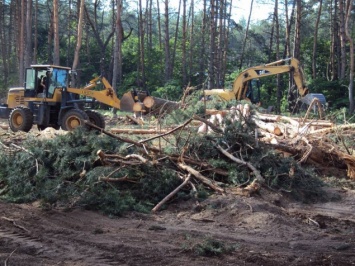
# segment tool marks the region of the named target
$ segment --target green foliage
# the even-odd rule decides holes
[[[194,248],[194,251],[197,255],[210,257],[215,256],[221,256],[221,255],[230,253],[234,251],[236,247],[233,245],[227,245],[224,243],[218,240],[210,238],[205,239],[202,243],[198,243]]]
[[[183,91],[178,81],[174,80],[171,80],[165,84],[164,87],[160,87],[155,90],[152,94],[154,96],[165,99],[174,101],[178,101],[181,98]]]
[[[321,93],[325,96],[331,110],[340,109],[338,108],[347,107],[349,104],[348,93],[348,86],[347,81],[343,81],[339,80],[330,81],[320,78],[318,78],[311,81],[308,86],[310,91],[316,93]]]

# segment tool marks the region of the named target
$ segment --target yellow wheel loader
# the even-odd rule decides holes
[[[33,125],[37,125],[38,129],[42,130],[48,127],[59,128],[70,131],[79,126],[83,126],[85,120],[89,121],[101,128],[105,128],[105,121],[103,116],[92,108],[93,104],[97,102],[102,103],[120,110],[121,102],[117,95],[105,77],[98,77],[90,81],[89,84],[81,88],[74,88],[70,87],[70,78],[72,73],[71,68],[53,65],[31,65],[26,71],[24,87],[16,88],[11,88],[8,93],[7,103],[0,106],[0,118],[8,118],[9,124],[12,131],[30,131]],[[137,112],[142,109],[142,103],[138,102],[138,98],[133,93],[129,92],[124,97],[129,99],[133,110]],[[97,89],[99,84],[103,84],[103,88]]]

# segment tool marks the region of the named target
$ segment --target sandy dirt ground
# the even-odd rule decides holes
[[[197,205],[193,200],[169,204],[167,209],[154,213],[129,213],[121,217],[109,217],[102,214],[81,209],[41,208],[38,202],[27,204],[13,204],[0,201],[0,263],[7,266],[20,265],[30,266],[47,265],[68,265],[72,266],[97,265],[355,265],[355,190],[340,188],[328,188],[329,198],[338,199],[329,202],[312,204],[303,204],[291,200],[280,194],[263,187],[259,193],[252,197],[246,197],[231,195],[214,195]],[[198,252],[212,240],[224,246],[227,251],[218,256],[204,256]],[[10,135],[4,131],[0,138],[6,138]],[[56,134],[50,130],[49,134]]]
[[[36,204],[15,204],[0,202],[0,261],[6,265],[355,265],[355,191],[338,189],[331,192],[341,196],[340,200],[331,202],[305,205],[290,201],[275,193],[262,189],[260,194],[250,198],[228,195],[215,195],[206,200],[197,209],[194,201],[168,205],[168,209],[152,214],[130,213],[122,217],[108,217],[95,212],[78,209],[66,210],[56,209],[44,210]],[[203,256],[196,251],[208,240],[213,240],[223,244],[229,251],[219,256]]]

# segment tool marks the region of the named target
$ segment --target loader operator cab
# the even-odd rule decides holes
[[[50,65],[31,65],[31,67],[26,69],[25,84],[25,90],[24,97],[45,98],[53,98],[54,92],[56,88],[68,87],[69,76],[69,72],[70,68]]]

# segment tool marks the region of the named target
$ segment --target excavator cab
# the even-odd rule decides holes
[[[260,103],[260,85],[261,83],[259,79],[251,79],[253,80],[249,80],[246,85],[247,86],[246,97],[248,99],[254,104],[256,104]]]

